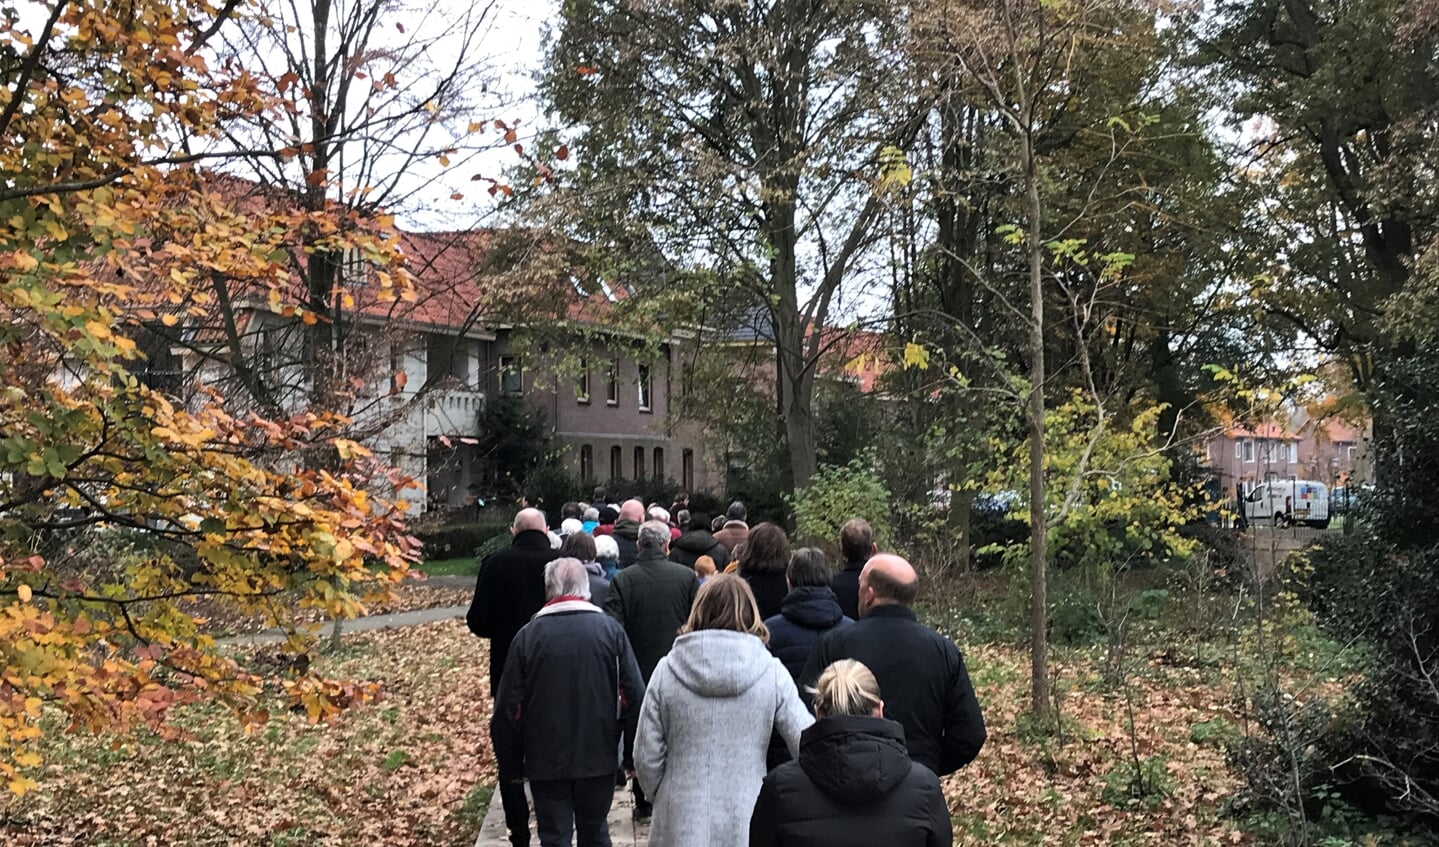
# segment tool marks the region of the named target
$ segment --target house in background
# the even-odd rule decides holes
[[[1206,445],[1207,466],[1212,469],[1226,495],[1235,491],[1237,485],[1249,486],[1271,479],[1310,479],[1330,485],[1362,484],[1372,481],[1367,445],[1370,424],[1358,427],[1333,418],[1311,418],[1301,412],[1286,426],[1263,424],[1251,427],[1235,424]]]
[[[487,315],[484,267],[490,232],[403,233],[404,250],[415,282],[413,299],[384,302],[368,298],[364,264],[356,263],[346,281],[356,300],[343,321],[337,366],[342,378],[331,397],[352,422],[356,437],[379,458],[424,485],[398,492],[414,512],[471,503],[485,475],[477,445],[479,414],[488,398],[514,393],[542,411],[565,466],[584,483],[669,476],[691,491],[716,485],[697,427],[673,422],[671,392],[676,388],[677,348],[692,340],[679,333],[644,339],[604,325],[605,305],[576,286],[565,290],[564,317],[535,314],[548,326],[537,343],[514,316]],[[287,411],[304,408],[313,389],[305,368],[307,333],[302,321],[273,310],[261,296],[236,296],[230,315],[187,319],[173,331],[156,326],[144,346],[152,352],[141,378],[164,391],[181,396],[202,386],[220,392],[235,410],[258,407],[254,374],[264,373],[266,400]]]

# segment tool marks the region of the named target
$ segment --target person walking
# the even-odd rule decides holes
[[[637,540],[640,524],[645,520],[643,503],[636,499],[626,500],[621,506],[618,517],[611,534],[615,539],[619,549],[619,568],[624,569],[634,563],[638,554]],[[668,540],[668,529],[666,525],[666,534]]]
[[[481,563],[472,600],[465,621],[472,634],[490,639],[489,662],[490,693],[493,698],[497,692],[511,643],[517,634],[545,604],[544,566],[559,555],[551,546],[544,514],[537,509],[527,508],[519,511],[511,523],[512,545],[487,556]],[[512,844],[518,847],[528,844],[529,809],[522,782],[522,774],[511,772],[500,766],[497,774],[506,823]],[[492,718],[490,729],[493,741],[495,726]]]
[[[858,602],[860,574],[866,562],[878,552],[874,530],[867,520],[860,518],[852,518],[841,527],[840,536],[841,553],[845,557],[841,571],[833,576],[832,589],[844,614],[854,620],[859,620]]]
[[[639,718],[634,751],[635,776],[655,804],[649,842],[652,847],[741,847],[746,843],[748,822],[766,772],[766,751],[772,732],[778,731],[794,754],[801,731],[814,721],[780,662],[768,653],[763,640],[768,636],[749,585],[734,575],[718,575],[705,582],[671,652],[659,662],[649,684]]]
[[[578,532],[566,536],[561,546],[560,555],[577,559],[581,562],[589,576],[589,599],[592,604],[602,608],[607,598],[609,581],[606,575],[605,566],[598,561],[596,540],[585,532]]]
[[[743,502],[734,501],[729,506],[724,516],[726,520],[721,529],[714,533],[717,540],[729,551],[733,552],[738,545],[745,542],[750,530],[747,520],[747,510]]]
[[[900,556],[883,554],[872,557],[861,572],[859,599],[861,619],[853,625],[834,630],[814,648],[801,675],[802,686],[813,687],[823,669],[841,659],[855,659],[868,667],[886,695],[885,716],[900,724],[911,758],[943,777],[972,762],[987,739],[983,718],[960,651],[949,639],[918,622],[911,608],[918,591],[918,578],[912,566]]]
[[[610,581],[618,571],[618,560],[619,554],[618,547],[613,537],[608,535],[599,535],[594,537],[596,548],[596,558],[599,564],[603,566],[606,582]]]
[[[789,590],[782,601],[780,614],[772,616],[764,621],[770,635],[768,645],[770,652],[784,664],[797,686],[805,665],[815,645],[829,633],[838,628],[850,625],[855,621],[841,612],[839,603],[830,587],[831,571],[826,555],[816,548],[802,548],[792,553],[786,572],[786,580]]]
[[[546,603],[514,638],[495,702],[495,750],[502,772],[528,777],[541,847],[568,847],[577,833],[579,847],[609,847],[608,816],[614,793],[615,753],[623,725],[632,733],[644,692],[638,666],[624,630],[589,600],[590,574],[577,558],[559,558],[544,566]]]
[[[610,583],[605,609],[624,629],[634,649],[643,680],[648,683],[662,657],[670,651],[678,632],[690,615],[698,587],[698,580],[694,571],[666,559],[669,540],[668,526],[651,520],[640,526],[637,539],[638,553],[633,566],[617,571]],[[637,779],[632,786],[635,797],[635,817],[649,817],[651,806],[640,783]],[[633,738],[627,736],[624,759],[629,760],[633,747]]]
[[[670,553],[671,560],[693,569],[698,558],[707,555],[716,563],[728,563],[729,551],[715,537],[709,529],[709,517],[703,513],[690,513],[685,532],[672,542]]]
[[[789,590],[785,580],[785,574],[790,555],[789,540],[783,529],[773,523],[762,523],[749,530],[747,539],[738,553],[738,566],[735,572],[749,584],[755,596],[763,619],[767,619],[780,613],[783,600]]]
[[[814,704],[817,721],[802,734],[798,758],[775,769],[765,778],[749,824],[749,847],[950,847],[954,831],[937,775],[911,758],[905,746],[903,729],[895,722],[885,719],[880,687],[869,669],[854,660],[841,660],[826,668],[817,681]]]

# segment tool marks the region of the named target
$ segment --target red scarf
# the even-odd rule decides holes
[[[548,606],[563,602],[589,602],[586,598],[576,595],[559,595],[547,601],[544,606]]]

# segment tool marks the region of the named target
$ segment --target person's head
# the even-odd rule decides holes
[[[603,486],[598,486],[593,489],[591,502],[595,504],[605,504],[608,499],[608,494],[606,490]]]
[[[631,521],[638,523],[645,519],[645,511],[643,503],[639,500],[635,499],[630,499],[621,504],[619,515],[619,519]]]
[[[871,608],[882,605],[896,605],[908,607],[913,604],[918,592],[918,577],[912,566],[900,556],[889,554],[881,554],[871,557],[861,572],[859,582],[859,610],[862,617],[868,614]]]
[[[702,579],[712,576],[717,572],[717,566],[713,558],[707,555],[701,555],[696,559],[695,566],[695,571],[697,576]]]
[[[650,507],[647,514],[649,519],[661,522],[667,525],[670,523],[670,513],[666,510],[656,505]]]
[[[544,578],[547,600],[562,596],[580,597],[584,599],[590,599],[589,575],[580,560],[566,557],[553,560],[545,565]]]
[[[687,530],[691,528],[690,526],[692,518],[691,513],[685,509],[681,509],[674,512],[674,524],[683,530]]]
[[[574,518],[578,519],[583,515],[583,510],[578,502],[571,501],[563,504],[561,510],[561,515],[562,519]]]
[[[570,517],[564,519],[561,523],[559,533],[562,537],[583,532],[583,523],[577,518]]]
[[[595,546],[595,561],[610,563],[617,563],[619,556],[618,544],[612,536],[606,535],[592,538]]]
[[[600,515],[598,508],[591,506],[584,511],[582,515],[582,520],[588,522],[592,521],[598,523]]]
[[[794,551],[790,558],[786,571],[786,580],[791,589],[805,586],[826,587],[831,585],[831,569],[826,555],[817,548],[806,547]]]
[[[874,532],[869,522],[861,518],[855,518],[846,522],[841,528],[840,535],[841,552],[847,561],[866,561],[878,552]]]
[[[717,532],[721,530],[728,519],[723,515],[719,515],[712,520],[711,523],[710,528],[712,532]]]
[[[640,526],[637,538],[637,550],[656,550],[662,552],[667,550],[670,539],[670,532],[667,524],[659,521],[647,521]]]
[[[872,673],[864,664],[852,659],[841,659],[828,666],[821,674],[815,686],[813,703],[816,716],[821,718],[836,715],[847,715],[883,717],[883,703],[877,681]]]
[[[768,643],[769,633],[762,620],[752,591],[746,581],[733,574],[719,574],[707,580],[698,591],[688,619],[679,631],[681,635],[702,630],[726,630],[753,634]]]
[[[729,520],[742,521],[747,521],[747,510],[744,504],[740,501],[734,501],[729,506],[726,512],[726,517]]]
[[[789,544],[787,536],[782,528],[774,524],[765,522],[750,529],[742,554],[738,559],[741,569],[750,572],[784,572],[789,560]]]
[[[712,520],[708,514],[701,512],[689,512],[686,528],[693,530],[711,530]]]
[[[512,522],[511,529],[512,535],[525,531],[532,531],[546,532],[548,528],[545,516],[540,510],[533,508],[524,508],[518,512]]]
[[[582,562],[591,562],[597,560],[597,551],[596,540],[587,533],[581,531],[572,533],[565,536],[560,549],[563,556],[575,558]]]
[[[599,509],[598,514],[598,519],[601,525],[612,525],[617,521],[619,514],[618,510],[612,506],[607,505]]]

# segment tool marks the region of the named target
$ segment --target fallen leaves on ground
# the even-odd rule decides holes
[[[347,636],[340,652],[325,659],[325,672],[337,678],[380,681],[386,696],[377,704],[348,711],[328,723],[311,725],[301,713],[279,712],[248,737],[233,716],[213,708],[195,710],[186,721],[195,738],[185,743],[138,737],[116,744],[107,738],[64,734],[61,726],[50,727],[46,767],[36,776],[40,788],[22,798],[7,798],[0,807],[0,843],[22,847],[69,844],[144,845],[472,845],[494,777],[487,728],[489,704],[486,642],[469,634],[460,621],[446,621],[415,627]]]

